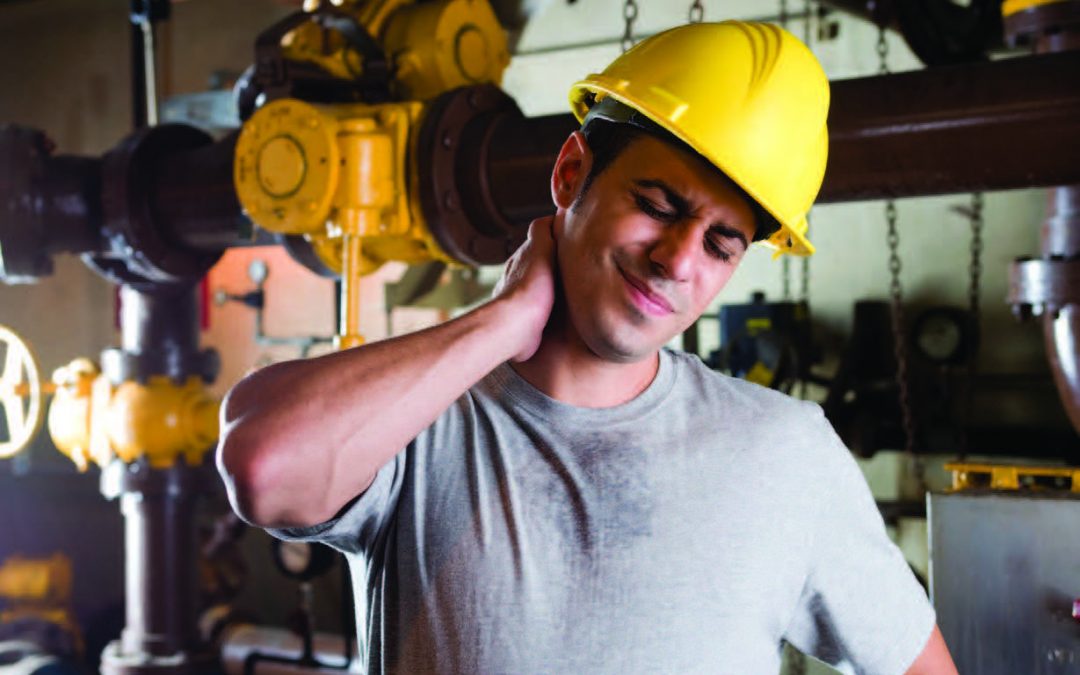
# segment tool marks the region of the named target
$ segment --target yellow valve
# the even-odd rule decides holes
[[[362,105],[318,106],[290,99],[271,102],[257,111],[242,129],[237,145],[234,176],[238,196],[246,212],[260,227],[275,232],[304,235],[324,264],[342,276],[342,310],[338,344],[343,348],[360,344],[359,321],[360,277],[371,272],[390,259],[414,264],[435,260],[454,262],[438,245],[422,220],[418,194],[411,194],[406,186],[417,183],[417,169],[410,143],[410,130],[416,128],[425,106],[415,102]]]
[[[194,376],[181,386],[164,376],[151,377],[145,385],[128,380],[115,387],[91,364],[83,360],[76,360],[53,375],[58,389],[49,413],[49,430],[58,449],[71,458],[80,471],[85,471],[91,461],[103,467],[116,457],[127,463],[145,457],[152,468],[168,468],[183,458],[190,466],[201,464],[204,456],[215,444],[219,434],[218,419],[219,402],[207,394],[201,380]]]
[[[0,325],[0,345],[3,349],[3,361],[0,367],[0,409],[4,415],[7,429],[7,439],[0,438],[0,458],[10,458],[27,448],[40,430],[44,417],[44,398],[46,390],[42,383],[37,360],[28,344],[18,334],[6,327]]]
[[[77,358],[67,365],[55,370],[52,377],[56,390],[50,409],[48,420],[48,427],[51,438],[58,449],[72,460],[80,471],[86,471],[90,457],[89,431],[91,420],[91,396],[94,383],[100,372],[96,364],[85,358]]]
[[[56,553],[48,558],[29,558],[16,555],[8,558],[0,567],[0,597],[11,602],[26,603],[39,605],[67,603],[71,596],[73,574],[71,561],[61,553]]]
[[[247,215],[263,229],[284,234],[303,235],[326,265],[339,274],[343,269],[343,235],[354,234],[363,238],[360,274],[373,272],[386,261],[397,260],[413,264],[435,260],[454,262],[439,246],[423,222],[417,195],[410,195],[407,186],[416,181],[416,170],[410,149],[410,131],[417,127],[425,107],[414,102],[367,105],[315,105],[292,99],[282,99],[260,108],[245,124],[238,139],[234,167],[234,180],[238,196]]]
[[[428,100],[459,86],[499,82],[510,59],[505,34],[487,0],[434,0],[417,4],[403,0],[377,0],[365,3],[340,0],[337,11],[350,13],[379,46],[392,65],[391,93],[398,103],[318,105],[287,99],[274,101],[258,109],[244,125],[235,148],[234,179],[237,195],[248,217],[265,230],[304,237],[325,265],[342,276],[341,321],[337,342],[341,349],[363,343],[359,331],[359,279],[391,259],[413,264],[436,260],[456,262],[441,249],[424,223],[418,194],[410,194],[409,186],[418,184],[415,137]],[[363,73],[362,56],[352,49],[342,34],[310,21],[296,28],[281,40],[285,58],[314,63],[335,77],[351,81]],[[308,1],[305,11],[316,11],[320,5]]]
[[[168,468],[183,456],[189,466],[200,465],[204,455],[215,446],[219,434],[218,417],[220,403],[208,395],[200,378],[192,377],[183,386],[177,386],[168,377],[152,377],[145,386],[132,381],[122,383],[114,394],[108,417],[110,440],[118,456],[125,462],[131,462],[143,456],[148,458],[150,466],[154,468]]]
[[[394,64],[393,92],[397,99],[425,101],[457,87],[485,83],[499,84],[510,59],[506,36],[488,0],[441,0],[415,3],[404,0],[386,0],[366,3],[346,2],[341,9],[352,14],[368,33],[379,41],[386,55]],[[284,55],[291,60],[313,63],[335,77],[345,80],[357,78],[364,72],[361,56],[349,46],[341,33],[326,30],[314,23],[306,23],[291,31],[282,41]],[[318,5],[304,7],[308,11],[314,11]]]

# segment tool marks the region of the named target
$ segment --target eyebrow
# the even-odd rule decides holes
[[[675,211],[678,217],[684,217],[692,212],[689,200],[662,179],[635,179],[634,184],[643,189],[657,189],[663,192],[665,199]],[[710,224],[709,229],[726,238],[734,239],[741,242],[745,251],[748,247],[749,243],[745,235],[738,229],[720,221]]]

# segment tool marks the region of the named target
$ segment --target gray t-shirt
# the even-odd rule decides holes
[[[658,374],[647,390],[627,404],[601,409],[578,408],[548,398],[503,364],[467,392],[378,473],[371,487],[331,521],[314,527],[272,531],[278,537],[322,541],[348,554],[356,590],[361,651],[369,673],[777,673],[783,640],[825,661],[861,673],[902,674],[924,647],[935,621],[933,610],[898,549],[890,542],[860,470],[816,406],[709,370],[696,357],[663,349]]]

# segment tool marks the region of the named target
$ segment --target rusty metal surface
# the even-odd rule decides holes
[[[39,130],[4,124],[0,129],[0,278],[9,283],[31,282],[51,274],[53,269],[51,255],[60,252],[82,252],[94,248],[100,235],[101,215],[99,202],[101,163],[100,159],[66,156],[52,157],[53,143]]]
[[[1080,51],[1020,58],[833,82],[833,103],[829,115],[830,155],[819,203],[1032,187],[1048,187],[1080,181],[1080,76]]]
[[[423,121],[417,145],[418,191],[424,218],[432,234],[443,250],[458,260],[474,265],[495,264],[506,260],[524,239],[524,230],[521,224],[507,219],[490,184],[491,172],[486,168],[492,147],[492,131],[503,117],[522,117],[513,99],[491,84],[450,91],[435,100]]]
[[[213,489],[216,479],[212,460],[199,467],[189,467],[183,461],[166,470],[151,469],[145,464],[115,462],[102,471],[102,492],[108,498],[120,498],[125,524],[125,589],[126,623],[120,639],[111,643],[102,654],[101,672],[107,675],[148,675],[152,673],[171,673],[175,675],[211,672],[214,656],[201,644],[196,621],[196,611],[198,603],[196,509],[201,497]]]
[[[963,192],[1053,186],[1080,181],[1080,76],[1080,51],[930,69],[833,82],[830,116],[830,157],[818,203],[825,203],[920,196]],[[507,124],[496,133],[498,151],[491,154],[492,164],[482,169],[491,174],[492,200],[498,209],[521,225],[552,209],[548,178],[563,137],[578,126],[570,114],[530,118]]]
[[[154,175],[153,193],[155,217],[161,228],[183,246],[203,252],[219,252],[228,247],[237,245],[250,237],[253,227],[249,219],[243,215],[233,184],[233,162],[238,132],[233,132],[215,143],[174,154],[161,163]]]
[[[833,82],[829,165],[818,201],[822,203],[1080,183],[1080,66],[1080,52],[1068,52]],[[222,249],[251,241],[232,188],[231,160],[235,141],[232,137],[213,143],[161,126],[148,138],[130,139],[108,155],[100,205],[84,194],[85,208],[58,231],[80,232],[76,248],[106,247],[105,255],[96,256],[102,272],[118,280],[196,278]],[[447,105],[433,112],[421,146],[420,171],[425,216],[443,245],[463,261],[486,264],[501,263],[524,237],[529,220],[552,211],[549,185],[550,171],[563,139],[578,126],[570,114],[523,119],[510,102],[471,106],[467,94],[457,93]],[[80,223],[92,228],[104,210],[106,237],[88,237]],[[67,169],[93,170],[98,160],[75,158]],[[10,232],[0,229],[0,246],[23,249]],[[61,174],[48,166],[40,181],[60,180]],[[127,274],[133,262],[138,275]],[[85,182],[70,189],[84,191]]]

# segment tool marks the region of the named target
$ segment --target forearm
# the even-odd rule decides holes
[[[377,471],[475,382],[515,354],[522,328],[503,303],[493,302],[453,321],[423,331],[308,360],[274,364],[247,377],[230,391],[222,408],[222,436],[217,460],[235,508],[248,520],[264,526],[305,525],[326,520],[369,485]]]

